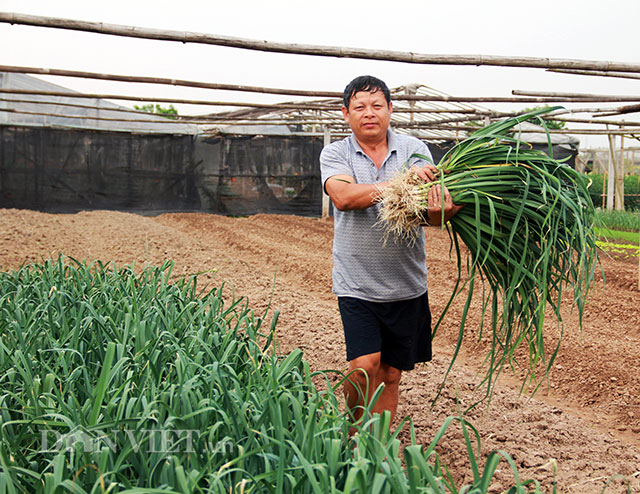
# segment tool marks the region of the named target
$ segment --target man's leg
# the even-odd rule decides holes
[[[372,395],[382,382],[385,386],[380,396],[373,408],[373,413],[381,413],[385,410],[389,410],[391,414],[391,422],[392,424],[397,409],[399,393],[399,387],[402,371],[380,361],[380,352],[355,358],[349,362],[349,373],[353,372],[350,377],[351,382],[345,382],[345,392],[347,399],[347,405],[352,412],[355,421],[362,416],[362,406],[364,406],[364,400],[365,396],[368,403]],[[360,370],[355,369],[361,369],[365,371],[366,375]]]
[[[373,412],[381,413],[385,410],[389,410],[391,414],[390,424],[393,424],[398,404],[399,396],[399,387],[402,371],[381,361],[376,379],[377,385],[384,383],[385,387],[379,399],[373,407]]]
[[[362,408],[365,404],[365,398],[368,403],[377,386],[376,381],[381,362],[380,361],[380,352],[365,355],[355,358],[350,361],[348,370],[349,380],[345,381],[344,390],[347,400],[347,406],[351,411],[353,420],[356,421],[362,416]]]

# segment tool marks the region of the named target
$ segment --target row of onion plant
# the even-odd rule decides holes
[[[411,426],[411,444],[402,445],[397,431],[390,432],[388,414],[374,416],[366,409],[356,435],[349,436],[350,423],[337,390],[345,376],[325,372],[313,374],[300,349],[279,355],[275,341],[277,312],[264,328],[265,314],[255,315],[244,298],[232,299],[223,296],[224,287],[199,289],[196,277],[171,279],[172,263],[139,269],[60,259],[0,273],[0,493],[152,493],[406,493],[487,492],[501,460],[513,467],[513,492],[540,492],[537,481],[520,481],[513,460],[504,453],[479,454],[479,434],[461,417],[448,419],[428,445],[418,445]],[[461,425],[469,455],[472,483],[458,488],[454,479],[465,477],[443,467],[435,449],[451,422]]]

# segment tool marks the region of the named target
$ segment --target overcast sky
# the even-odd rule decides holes
[[[335,0],[303,1],[273,0],[252,1],[232,0],[111,0],[105,3],[86,0],[0,0],[0,11],[49,16],[126,25],[207,33],[284,42],[407,51],[430,54],[526,56],[640,63],[638,28],[640,21],[640,1],[620,0],[455,1],[361,1]],[[589,77],[553,74],[540,69],[424,65],[276,54],[212,46],[147,40],[18,25],[0,24],[1,64],[40,67],[276,87],[341,91],[350,79],[365,72],[380,77],[392,87],[414,82],[424,84],[452,95],[509,96],[512,89],[610,94],[638,94],[640,80]],[[160,95],[167,97],[243,101],[283,101],[295,98],[153,85],[48,77],[52,82],[84,92]],[[179,107],[180,113],[200,113],[211,108]],[[592,140],[579,136],[585,147]]]

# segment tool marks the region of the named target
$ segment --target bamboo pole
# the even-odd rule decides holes
[[[23,110],[19,110],[11,108],[0,108],[0,112],[5,112],[19,114],[38,116],[47,116],[61,118],[65,118],[85,120],[97,120],[106,121],[127,122],[131,122],[135,123],[140,122],[154,124],[188,124],[193,125],[194,123],[190,121],[181,121],[166,117],[162,120],[140,119],[132,119],[85,115],[79,115],[59,113],[37,112]],[[153,115],[158,117],[162,117],[162,115],[146,113],[146,115]]]
[[[319,91],[309,91],[292,89],[274,88],[228,84],[203,82],[163,78],[140,76],[131,76],[78,71],[58,69],[27,67],[20,67],[0,65],[0,72],[10,72],[85,78],[126,82],[132,82],[192,87],[221,90],[253,92],[268,94],[329,97],[341,97],[342,93],[337,92]]]
[[[136,114],[141,115],[148,115],[151,113],[145,111],[128,108],[113,108],[96,105],[86,105],[75,103],[70,103],[52,100],[31,100],[7,98],[0,97],[0,100],[8,103],[24,103],[34,105],[46,105],[88,109]],[[184,118],[184,116],[175,115],[175,118]],[[63,114],[59,115],[63,117]],[[155,115],[162,116],[157,114]]]
[[[86,115],[29,111],[10,108],[0,108],[0,112],[39,116],[47,116],[61,118],[123,122],[159,124],[170,124],[209,125],[243,126],[278,125],[299,125],[328,124],[326,120],[319,121],[315,120],[296,120],[292,119],[270,120],[250,120],[244,121],[207,119],[193,120],[183,120],[167,117],[162,116],[164,115],[139,112],[141,114],[158,117],[163,117],[164,120],[138,119],[133,119]],[[338,123],[329,122],[333,125],[341,125]]]
[[[393,108],[393,113],[414,113],[418,114],[422,113],[429,114],[437,114],[441,113],[474,115],[483,113],[487,113],[493,115],[497,113],[489,111],[484,112],[472,109],[463,109],[429,108],[406,108],[395,105]],[[311,104],[307,105],[303,104],[288,104],[258,105],[247,104],[248,107],[252,106],[277,109],[285,109],[319,111],[317,112],[325,111],[340,112],[341,116],[341,106],[321,106]],[[227,106],[242,106],[245,104],[239,103]],[[594,111],[592,108],[590,111]]]
[[[111,94],[82,93],[72,92],[32,90],[7,88],[0,88],[0,93],[27,95],[38,95],[60,97],[92,99],[104,99],[143,102],[162,103],[189,104],[207,106],[224,106],[258,108],[289,109],[305,109],[334,110],[339,111],[341,107],[340,104],[331,105],[322,103],[320,104],[313,102],[303,103],[275,103],[277,104],[228,101],[195,100],[158,97],[151,97]]]
[[[150,97],[114,94],[80,93],[72,92],[50,91],[5,88],[0,88],[0,93],[27,95],[36,95],[90,99],[101,99],[131,101],[149,103],[189,104],[207,106],[222,106],[256,108],[275,109],[290,109],[336,111],[340,111],[341,103],[332,104],[319,102],[275,103],[276,104],[265,103],[226,101],[198,100],[157,97]],[[403,108],[397,106],[392,110],[396,113],[441,113],[466,114],[483,113],[475,109],[449,108]],[[598,109],[584,110],[594,112]],[[488,112],[494,114],[497,112]],[[575,112],[579,110],[571,110]]]
[[[191,104],[205,106],[223,106],[281,110],[288,109],[334,111],[340,111],[341,104],[332,105],[320,102],[274,103],[263,103],[228,101],[196,100],[159,97],[149,97],[114,94],[84,93],[6,88],[0,88],[0,93],[23,95],[35,95],[84,99],[99,99],[133,101],[143,103]],[[503,118],[517,116],[520,112],[506,112],[487,110],[456,108],[406,108],[396,105],[393,110],[393,114],[414,113],[436,114],[440,113],[455,114],[468,114],[476,116],[489,116],[493,118]],[[640,105],[628,105],[617,109],[585,108],[573,108],[569,110],[557,110],[548,118],[555,119],[561,115],[569,113],[603,113],[594,116],[607,116],[640,111]],[[45,100],[41,101],[13,99],[0,97],[1,101],[12,101],[30,103],[40,103],[73,106],[69,103],[65,103],[55,100]],[[75,105],[94,109],[99,107]],[[596,121],[601,124],[605,121]],[[634,125],[635,123],[627,122]]]
[[[570,135],[574,134],[589,135],[632,135],[637,131],[625,130],[587,129],[550,129],[546,130],[542,129],[526,129],[525,133],[547,134],[566,134]],[[403,123],[396,124],[394,121],[393,126],[400,126],[403,128],[427,128],[440,130],[459,131],[473,131],[478,130],[478,127],[468,126],[464,126],[434,125],[427,122],[422,122],[410,124],[406,123],[402,124]],[[516,129],[510,132],[518,132]]]
[[[140,122],[154,124],[193,124],[215,126],[249,126],[272,125],[309,125],[318,124],[341,128],[346,127],[345,123],[337,119],[335,121],[304,119],[298,119],[262,120],[258,119],[246,120],[195,119],[191,120],[170,119],[165,117],[165,121],[161,120],[133,119],[70,114],[28,111],[9,108],[0,108],[0,112],[76,119],[97,120],[120,122],[129,122],[136,123]],[[418,122],[410,123],[396,121],[392,122],[394,128],[408,129],[412,128],[446,132],[451,131],[476,131],[478,127],[468,126],[459,126],[441,125],[430,122]],[[633,133],[628,130],[580,129],[568,129],[564,130],[548,129],[549,134],[613,135],[628,135]],[[526,133],[539,133],[544,134],[548,131],[542,130],[527,130]],[[148,115],[152,114],[142,112],[142,114]]]
[[[545,120],[552,120],[573,123],[598,124],[607,124],[627,126],[640,126],[640,122],[629,121],[621,120],[611,120],[589,119],[584,119],[567,117],[545,116],[541,118]]]
[[[602,77],[614,77],[619,78],[640,79],[640,75],[633,74],[622,72],[611,72],[595,70],[586,70],[564,69],[548,69],[549,72],[577,75],[597,76]]]
[[[529,91],[520,90],[512,90],[511,92],[514,96],[537,97],[554,98],[558,98],[558,102],[562,99],[576,101],[590,99],[594,101],[609,102],[636,101],[640,101],[640,96],[638,95],[625,96],[619,95],[618,96],[591,94],[557,92]]]
[[[501,56],[424,54],[409,52],[301,44],[285,43],[183,31],[165,30],[43,16],[6,12],[0,12],[0,22],[99,33],[120,36],[188,43],[197,43],[269,52],[330,57],[381,60],[420,64],[471,65],[478,66],[482,65],[555,69],[566,69],[614,71],[640,73],[640,64],[605,61],[525,57],[509,57]]]
[[[0,112],[39,116],[46,116],[62,118],[124,122],[160,124],[190,124],[228,126],[251,126],[274,125],[328,125],[340,127],[346,127],[345,122],[335,119],[306,119],[302,118],[290,119],[262,119],[242,120],[206,118],[189,120],[183,120],[166,117],[162,120],[158,119],[141,119],[121,118],[87,115],[82,115],[61,113],[21,110],[10,108],[0,108]],[[131,112],[143,115],[153,115],[160,118],[163,115],[134,111]],[[396,127],[403,127],[404,126],[400,121]],[[109,110],[100,106],[100,110]]]
[[[213,128],[201,134],[207,137],[215,137],[221,135],[248,136],[255,136],[255,133],[243,130],[232,130]],[[270,132],[268,137],[314,137],[323,138],[323,132],[316,132],[315,134],[307,132],[297,132],[284,132],[280,133],[276,132]],[[434,135],[421,135],[420,138],[430,142],[444,142],[449,139],[445,136],[433,134]],[[332,137],[339,138],[350,136],[351,131],[336,132],[332,131],[331,133]]]
[[[640,112],[640,105],[626,105],[628,106],[621,107],[615,110],[608,112],[603,113],[599,116],[611,116],[631,113]]]
[[[206,89],[286,95],[318,97],[342,98],[342,93],[329,91],[317,91],[227,84],[141,76],[132,76],[57,69],[0,65],[0,72],[61,76],[124,82],[169,85],[201,88]],[[609,96],[552,97],[495,97],[471,96],[423,95],[393,94],[390,99],[397,101],[465,102],[473,103],[482,102],[507,103],[537,103],[578,102],[611,102],[640,101],[640,96],[613,97]],[[161,101],[169,101],[165,99]]]
[[[72,77],[113,81],[168,85],[192,87],[208,89],[286,95],[320,97],[341,98],[343,93],[328,91],[316,91],[280,88],[274,88],[240,85],[203,82],[142,76],[131,76],[67,70],[62,69],[27,67],[0,65],[0,72],[4,72]],[[479,102],[530,103],[573,102],[579,101],[594,102],[599,100],[591,98],[574,99],[566,98],[524,97],[469,97],[434,95],[417,95],[393,94],[391,100],[452,102]],[[640,101],[640,97],[634,99]]]

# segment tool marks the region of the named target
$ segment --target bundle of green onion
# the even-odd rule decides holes
[[[410,237],[416,233],[415,226],[423,222],[428,189],[437,183],[445,185],[451,193],[454,203],[465,206],[449,222],[458,262],[458,282],[434,329],[434,334],[455,297],[466,288],[468,293],[459,329],[458,342],[451,365],[458,354],[464,333],[465,321],[478,279],[482,286],[482,321],[491,307],[492,345],[486,358],[487,370],[485,378],[488,393],[505,364],[514,365],[515,350],[523,343],[528,347],[528,377],[535,378],[535,370],[541,363],[547,373],[558,351],[557,345],[550,356],[545,353],[543,327],[546,309],[550,308],[561,326],[561,303],[563,289],[571,289],[581,325],[585,299],[592,283],[597,260],[596,239],[591,226],[595,210],[587,190],[588,184],[586,177],[563,163],[553,159],[549,139],[549,155],[534,149],[510,131],[521,122],[532,120],[544,124],[539,115],[559,108],[547,107],[486,126],[450,149],[437,166],[441,173],[438,181],[430,183],[421,182],[410,169],[393,180],[381,194],[381,220],[388,235]],[[463,256],[460,241],[468,248],[465,278],[463,275]],[[482,337],[482,324],[478,331]]]

